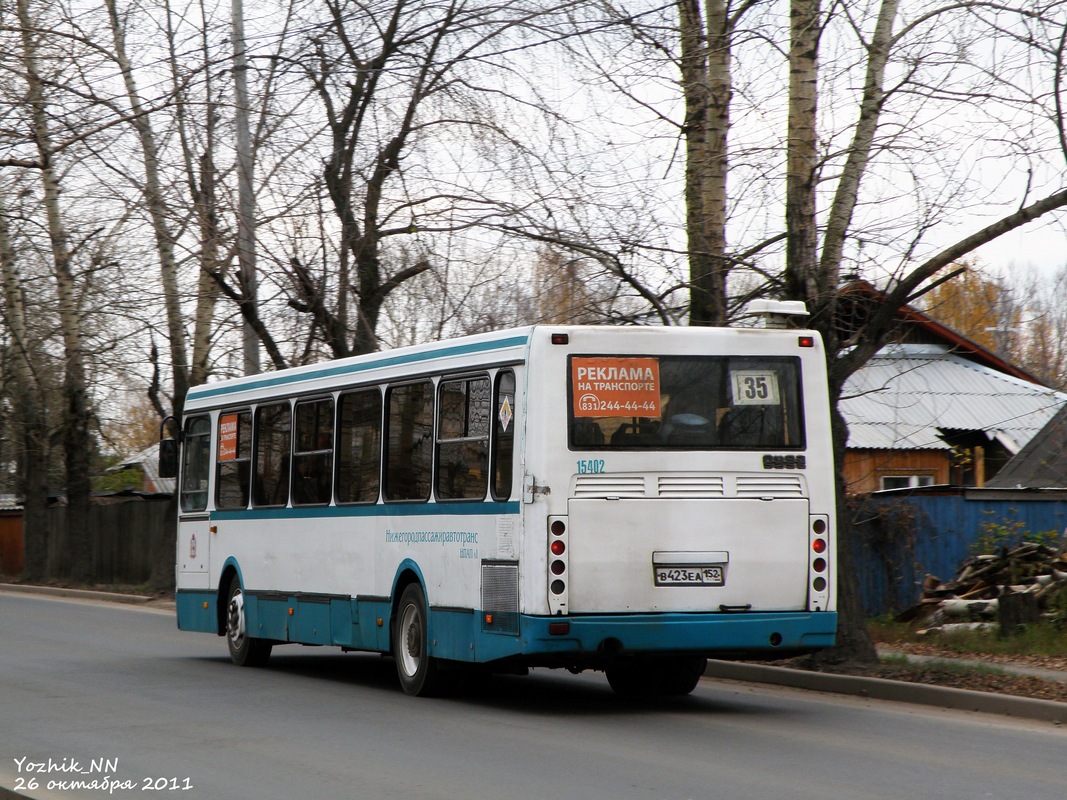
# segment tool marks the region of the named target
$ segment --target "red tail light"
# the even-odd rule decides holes
[[[569,606],[569,554],[568,550],[569,538],[567,517],[550,517],[548,527],[548,595],[549,611],[554,616],[567,615]]]

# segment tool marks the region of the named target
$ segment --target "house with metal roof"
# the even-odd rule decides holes
[[[900,326],[896,341],[881,350],[847,382],[839,406],[850,428],[844,470],[850,494],[935,485],[986,486],[1067,404],[1067,394],[1051,389],[1019,367],[909,306],[899,310]],[[878,292],[865,284],[852,299],[858,309],[866,302],[877,302]]]
[[[1067,490],[1067,406],[1064,406],[1022,449],[999,473],[986,484],[990,488],[1013,489]]]
[[[147,493],[174,494],[176,481],[172,478],[160,478],[158,466],[159,456],[159,444],[154,444],[135,454],[134,454],[108,470],[108,472],[119,472],[129,470],[133,470],[139,473],[137,484],[128,488]]]

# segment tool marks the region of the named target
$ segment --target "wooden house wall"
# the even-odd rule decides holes
[[[844,474],[849,494],[865,494],[881,490],[881,480],[882,476],[919,475],[932,475],[934,484],[947,484],[951,482],[949,454],[943,450],[848,450],[845,455]]]

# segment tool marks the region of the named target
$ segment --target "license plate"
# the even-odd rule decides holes
[[[724,564],[697,565],[690,564],[686,565],[654,565],[654,582],[656,586],[723,586],[725,582]]]

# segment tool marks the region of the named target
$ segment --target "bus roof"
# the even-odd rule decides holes
[[[627,337],[638,336],[721,335],[725,332],[735,335],[781,335],[783,330],[772,331],[761,328],[709,328],[642,326],[605,326],[540,324],[443,340],[210,383],[190,388],[185,407],[187,412],[220,406],[245,403],[268,397],[329,390],[340,384],[359,383],[363,373],[382,370],[384,377],[417,373],[419,364],[426,364],[426,372],[495,363],[517,363],[525,360],[535,332],[541,330],[557,333],[606,332]]]
[[[290,392],[304,384],[310,390],[320,382],[336,383],[348,377],[357,382],[361,373],[392,367],[404,367],[409,370],[419,363],[451,358],[466,358],[484,353],[489,361],[501,359],[520,360],[524,357],[533,326],[483,334],[479,334],[383,351],[206,384],[191,388],[187,396],[186,409],[205,407],[242,399],[249,393],[255,396],[270,395],[273,388],[281,392]]]

